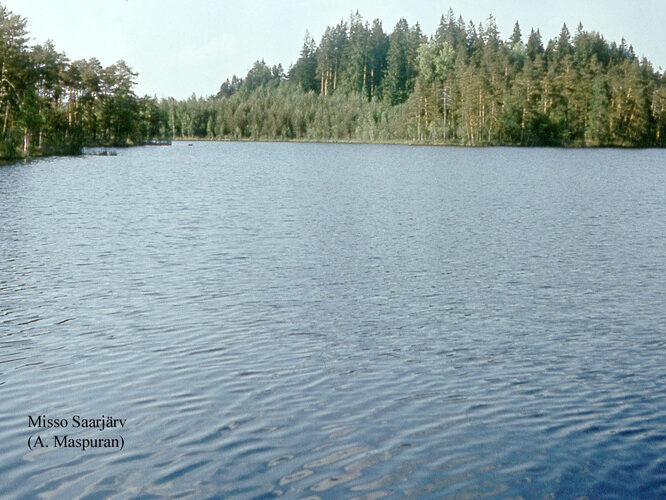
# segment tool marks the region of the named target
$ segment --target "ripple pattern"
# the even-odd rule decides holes
[[[656,150],[473,149],[316,144],[176,143],[171,147],[131,148],[111,157],[58,158],[0,167],[0,496],[11,498],[468,498],[613,497],[656,498],[666,496],[666,212],[664,152]],[[28,415],[64,418],[112,416],[126,419],[124,450],[47,448],[28,450]],[[66,429],[72,438],[111,436],[119,432]],[[41,431],[47,442],[65,431]]]

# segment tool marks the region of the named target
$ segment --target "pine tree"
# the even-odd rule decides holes
[[[556,49],[558,57],[560,60],[567,56],[573,54],[573,48],[571,44],[571,40],[570,33],[565,22],[562,27],[558,39],[556,43]]]
[[[28,36],[26,28],[27,21],[23,18],[10,12],[6,7],[0,5],[0,117],[2,121],[0,137],[0,153],[5,156],[12,154],[20,140],[17,135],[12,133],[11,125],[13,116],[17,114],[21,95],[26,87],[25,70],[27,63],[27,46]]]
[[[414,73],[409,58],[412,48],[409,25],[406,20],[403,18],[399,20],[390,36],[390,44],[387,56],[387,67],[385,81],[385,94],[390,103],[394,105],[404,102],[408,96],[412,78]]]
[[[338,25],[333,28],[327,27],[320,43],[317,55],[317,73],[320,80],[320,92],[324,95],[328,95],[335,91],[338,85],[339,72],[341,68],[342,56],[348,41],[347,30],[347,24],[342,20]]]
[[[520,50],[522,47],[522,35],[518,21],[516,21],[510,40],[510,45],[513,51]]]
[[[609,120],[608,119],[610,105],[609,92],[605,76],[599,72],[595,72],[595,76],[592,83],[591,96],[589,103],[587,114],[588,118],[585,130],[585,141],[587,145],[596,146],[603,146],[611,143],[610,138]]]
[[[526,48],[527,57],[528,56],[533,62],[538,55],[544,55],[544,49],[541,38],[540,32],[537,28],[536,32],[532,29],[529,36]]]
[[[317,68],[316,47],[315,41],[310,35],[308,31],[306,31],[303,45],[300,53],[300,57],[289,73],[289,80],[300,86],[305,91],[319,91],[319,86],[316,73]]]
[[[382,23],[379,19],[375,19],[370,33],[369,44],[370,44],[369,65],[370,70],[369,77],[369,97],[382,96],[382,85],[386,69],[388,52],[390,43],[389,38],[383,31]]]
[[[358,11],[350,17],[348,42],[344,50],[341,74],[342,86],[350,91],[362,94],[369,98],[370,94],[369,68],[370,64],[370,32],[368,24],[364,22]]]

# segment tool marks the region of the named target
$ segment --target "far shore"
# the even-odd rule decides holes
[[[71,153],[48,153],[34,152],[30,154],[22,154],[12,157],[0,157],[0,167],[22,162],[27,162],[37,159],[70,156],[98,155],[103,156],[114,156],[113,149],[122,149],[136,147],[169,145],[173,142],[183,143],[206,142],[270,143],[336,144],[371,145],[404,146],[464,148],[476,149],[489,148],[519,148],[524,149],[543,148],[568,150],[579,149],[623,149],[627,150],[650,149],[665,149],[657,146],[648,147],[630,146],[604,145],[597,146],[575,145],[565,146],[559,145],[549,146],[545,145],[533,146],[505,144],[492,144],[470,145],[451,143],[390,140],[386,141],[366,141],[350,139],[277,139],[263,138],[259,139],[241,138],[206,138],[192,137],[148,142],[143,144],[105,145],[97,145],[85,146],[79,151]],[[107,152],[85,153],[85,149],[99,149]]]
[[[255,139],[251,138],[211,138],[189,137],[172,138],[172,142],[235,142],[250,143],[254,142],[259,143],[301,143],[324,144],[348,144],[381,145],[424,146],[466,148],[472,149],[501,147],[502,148],[506,147],[527,149],[540,148],[565,149],[666,149],[659,146],[587,145],[582,144],[562,145],[529,145],[507,144],[486,144],[472,145],[449,142],[433,141],[407,141],[401,140],[369,141],[350,139],[283,139],[259,138]]]

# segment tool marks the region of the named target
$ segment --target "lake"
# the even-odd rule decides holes
[[[199,142],[118,150],[118,155],[46,159],[0,167],[0,496],[7,498],[246,498],[559,497],[666,497],[666,153],[662,150],[467,148],[368,145]]]

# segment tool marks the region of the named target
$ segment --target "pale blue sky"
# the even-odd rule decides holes
[[[185,98],[194,93],[204,96],[216,93],[221,83],[233,74],[244,76],[254,61],[263,58],[269,64],[282,63],[286,69],[297,60],[306,28],[318,42],[326,26],[336,24],[357,8],[368,22],[375,18],[383,19],[385,32],[390,33],[400,17],[405,17],[411,25],[418,21],[426,35],[434,34],[441,15],[452,7],[456,16],[462,15],[465,21],[484,22],[490,12],[495,16],[503,39],[508,38],[517,19],[525,39],[531,27],[540,28],[544,42],[558,34],[565,21],[573,34],[580,20],[588,31],[599,31],[609,40],[619,41],[623,35],[641,57],[645,55],[657,68],[666,66],[666,0],[590,0],[549,0],[450,0],[436,1],[414,0],[338,0],[326,2],[295,0],[241,0],[227,1],[197,0],[0,0],[9,10],[26,17],[33,44],[52,39],[59,51],[63,51],[72,59],[97,57],[105,66],[123,58],[139,75],[137,93]]]

